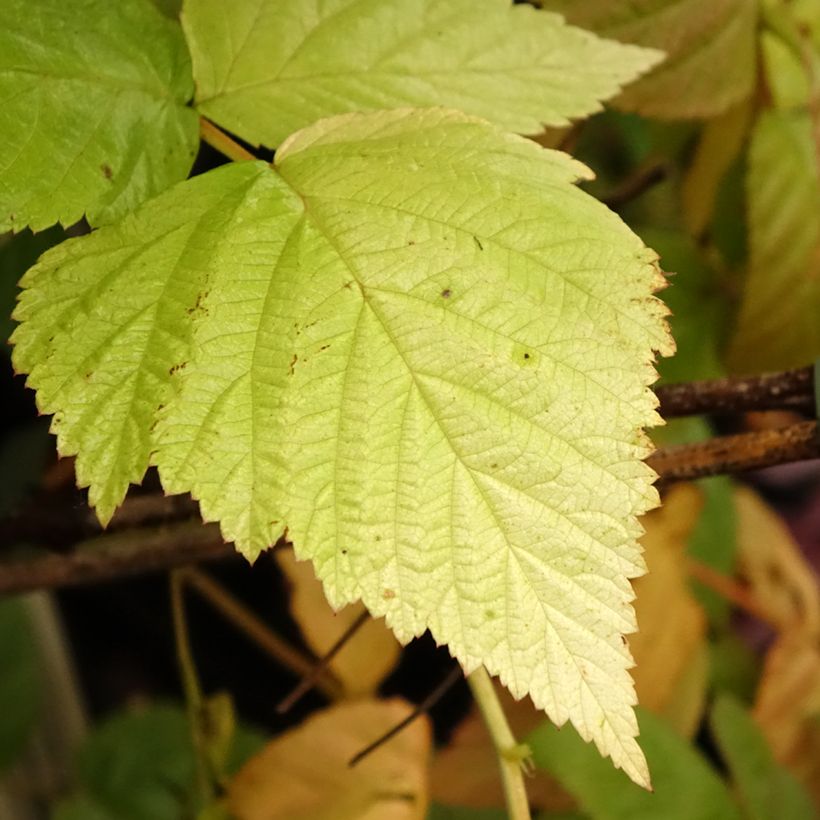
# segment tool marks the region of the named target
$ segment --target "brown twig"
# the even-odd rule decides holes
[[[320,682],[322,678],[328,671],[330,662],[355,634],[367,621],[371,615],[365,609],[360,614],[325,654],[303,672],[303,677],[299,683],[276,707],[277,714],[285,714],[309,691]]]
[[[152,528],[141,528],[125,532],[103,535],[77,545],[71,552],[64,554],[21,554],[4,558],[0,563],[0,594],[19,593],[41,588],[51,588],[100,582],[137,574],[168,569],[191,563],[235,556],[233,546],[224,542],[217,525],[213,524],[204,525],[199,521],[189,521]]]
[[[448,674],[423,701],[414,708],[413,712],[351,758],[347,765],[351,768],[355,766],[371,753],[391,739],[439,701],[448,690],[454,686],[463,675],[461,667],[456,665]]]
[[[706,564],[690,557],[687,561],[687,567],[690,577],[718,594],[736,607],[746,612],[759,620],[776,628],[780,626],[757,600],[749,589],[738,582],[735,578],[725,575]]]
[[[669,174],[669,166],[663,162],[653,162],[653,163],[641,166],[630,176],[625,179],[621,184],[607,195],[600,200],[609,207],[616,210],[631,202],[653,187],[666,179]]]
[[[735,377],[658,386],[655,391],[660,403],[659,413],[665,418],[703,414],[713,415],[779,409],[786,409],[816,415],[813,370],[811,366],[796,369],[750,377]]]
[[[720,437],[696,443],[673,446],[659,449],[647,459],[647,463],[656,471],[663,482],[690,480],[721,474],[743,472],[793,462],[820,458],[820,435],[817,422],[807,420],[781,428]]]
[[[88,507],[70,502],[55,503],[42,497],[18,514],[0,522],[0,546],[11,547],[20,543],[60,546],[77,545],[64,554],[10,554],[0,562],[0,594],[94,582],[234,555],[232,546],[224,543],[215,524],[204,527],[196,520],[198,506],[187,496],[167,497],[158,493],[128,497],[104,533]],[[661,448],[647,460],[664,482],[691,480],[708,476],[758,469],[785,463],[820,458],[820,438],[817,422],[805,421],[782,428],[722,437],[698,443]],[[701,413],[725,413],[777,408],[815,412],[813,368],[804,368],[748,378],[733,378],[658,387],[661,413],[668,417]]]
[[[330,700],[339,699],[343,694],[342,686],[325,666],[317,670],[314,661],[282,639],[261,620],[253,611],[207,574],[192,567],[186,567],[176,573],[187,588],[197,593],[238,629],[243,634],[278,663],[291,671],[294,675],[303,677],[314,676],[312,682]]]

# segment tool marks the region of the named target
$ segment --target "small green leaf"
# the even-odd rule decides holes
[[[785,769],[775,763],[772,753],[760,729],[739,703],[731,697],[720,696],[712,709],[710,723],[714,737],[729,768],[749,820],[769,820],[776,817],[788,818],[792,820],[811,820],[816,814],[810,797],[796,779]]]
[[[579,737],[571,728],[559,730],[546,722],[528,738],[536,765],[548,771],[573,795],[592,820],[734,820],[740,820],[741,815],[726,786],[687,740],[679,736],[659,718],[639,708],[640,740],[652,775],[653,789],[651,793],[639,788],[622,774],[607,766]]]
[[[198,109],[209,118],[253,144],[278,145],[288,134],[322,117],[347,112],[411,106],[445,106],[483,117],[513,131],[530,134],[600,110],[600,103],[661,60],[660,52],[604,41],[590,33],[566,26],[558,16],[501,0],[333,0],[319,4],[302,0],[235,0],[227,5],[221,0],[188,0],[182,20],[193,58]]]
[[[86,215],[93,225],[110,222],[188,174],[198,142],[196,113],[185,105],[193,93],[190,61],[178,24],[168,20],[147,0],[37,0],[4,0],[0,5],[0,136],[4,151],[0,163],[0,233],[28,226],[37,231],[56,222],[69,225]]]
[[[11,354],[7,342],[15,326],[11,318],[18,291],[18,281],[26,270],[33,265],[43,252],[65,238],[63,231],[56,227],[40,233],[34,234],[27,230],[16,235],[8,234],[0,237],[0,351]]]
[[[177,820],[195,815],[196,768],[187,718],[182,708],[167,704],[153,704],[144,708],[127,711],[111,717],[95,728],[80,751],[76,786],[78,792],[61,803],[56,813],[56,820]],[[235,737],[229,768],[232,772],[261,747],[262,741],[254,732],[240,728]]]
[[[626,3],[609,0],[539,0],[542,6],[565,15],[570,22],[616,40],[660,49],[667,53],[667,60],[649,75],[630,86],[617,100],[618,106],[649,116],[674,119],[696,117],[710,117],[720,113],[751,94],[755,80],[755,41],[757,18],[757,4],[748,0],[641,0]]]
[[[809,113],[802,111],[770,111],[762,114],[754,127],[750,149],[747,187],[750,254],[749,267],[734,335],[729,352],[730,365],[737,371],[755,372],[800,366],[820,355],[820,198],[820,166]]]
[[[622,633],[634,630],[630,578],[643,572],[637,516],[657,503],[642,426],[657,423],[652,350],[671,353],[663,305],[651,294],[663,281],[652,252],[612,213],[572,184],[588,172],[570,158],[461,114],[435,110],[336,116],[292,136],[278,151],[274,168],[262,162],[236,163],[181,184],[119,224],[53,249],[24,277],[14,360],[37,389],[40,408],[52,414],[62,453],[78,453],[78,475],[104,518],[152,462],[169,492],[193,491],[204,513],[251,559],[287,532],[299,557],[311,559],[333,607],[360,599],[405,642],[429,629],[470,672],[482,663],[518,697],[527,694],[559,724],[569,719],[634,778],[647,782],[631,707],[635,697]]]

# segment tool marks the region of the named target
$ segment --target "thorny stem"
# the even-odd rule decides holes
[[[195,519],[197,506],[187,498],[150,494],[128,498],[109,526],[120,531],[102,535],[102,529],[88,508],[71,503],[55,503],[47,497],[35,498],[29,506],[0,522],[0,547],[10,548],[0,561],[0,594],[103,581],[123,576],[234,555],[232,546],[223,542],[216,524],[203,525]],[[660,448],[647,459],[664,483],[761,468],[820,457],[820,435],[817,422],[805,421],[782,428],[715,438],[703,442]],[[730,413],[779,408],[816,414],[814,374],[811,366],[757,377],[721,379],[657,387],[661,414],[668,417],[705,413]],[[9,550],[21,543],[74,548],[59,554],[14,553]]]
[[[800,411],[816,415],[815,401],[813,391],[813,366],[806,366],[801,368],[749,377],[731,377],[658,386],[655,391],[660,403],[659,412],[665,418],[705,414],[714,415],[779,409]]]
[[[528,748],[517,743],[505,715],[489,675],[482,666],[468,676],[467,680],[490,735],[497,754],[507,805],[508,815],[511,820],[530,820],[531,816],[524,781],[522,764],[529,754]]]
[[[735,473],[793,462],[820,458],[820,433],[817,422],[805,421],[780,428],[720,437],[690,444],[677,445],[659,449],[648,458],[647,462],[658,474],[662,483],[700,478],[728,473]]]
[[[259,159],[232,139],[224,132],[202,116],[200,119],[200,135],[202,140],[231,160],[239,162],[244,161],[251,161]]]

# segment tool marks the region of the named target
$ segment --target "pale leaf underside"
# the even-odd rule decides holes
[[[454,112],[404,111],[334,117],[296,134],[279,149],[274,169],[261,162],[237,163],[179,185],[119,224],[52,250],[24,279],[14,363],[29,374],[42,410],[53,413],[62,453],[78,453],[78,475],[105,518],[151,462],[170,492],[193,491],[206,518],[219,519],[226,536],[251,558],[287,531],[299,557],[311,559],[334,607],[360,598],[405,641],[427,629],[470,671],[482,663],[518,697],[527,694],[558,723],[568,720],[640,783],[648,779],[635,735],[630,657],[621,635],[634,629],[629,578],[642,573],[637,516],[656,503],[642,426],[655,423],[652,351],[672,352],[661,305],[651,294],[662,281],[652,254],[611,212],[571,184],[587,170],[568,158]]]

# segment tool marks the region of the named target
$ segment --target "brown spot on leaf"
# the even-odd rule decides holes
[[[111,166],[107,163],[103,163],[100,167],[104,177],[109,180],[111,180],[113,176],[113,172]]]
[[[383,590],[382,596],[385,600],[389,600],[396,597],[396,593],[394,590],[387,588]]]
[[[445,289],[441,291],[441,297],[445,299],[449,299],[451,297],[452,293],[451,289],[449,288],[445,288]]]
[[[289,365],[289,375],[293,375],[295,366],[298,360],[298,356],[294,353],[291,361]]]

